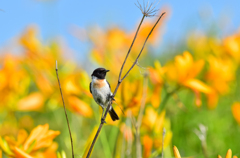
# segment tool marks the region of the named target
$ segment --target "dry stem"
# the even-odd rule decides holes
[[[141,50],[136,59],[125,75],[121,79],[122,72],[126,61],[136,38],[139,30],[144,18],[145,17],[147,13],[143,14],[142,20],[141,21],[136,32],[135,36],[131,45],[124,61],[122,66],[120,70],[118,81],[118,83],[114,91],[113,96],[113,97],[115,96],[118,89],[121,83],[126,77],[132,69],[136,64],[142,52],[149,37],[160,20],[165,13],[165,11],[158,19],[157,21],[151,30],[146,39]],[[87,156],[87,158],[91,157],[90,156],[96,141],[101,130],[103,125],[103,121],[101,121],[97,132],[89,149]],[[104,115],[103,120],[105,120],[106,117],[112,103],[111,101],[110,103],[109,103]],[[147,10],[149,10],[148,8]]]
[[[68,118],[65,104],[63,96],[60,82],[58,74],[58,69],[57,60],[56,62],[56,73],[58,81],[60,91],[61,95],[64,108],[64,110],[67,122],[69,133],[71,142],[72,154],[72,158],[74,158],[74,154],[73,143],[71,132],[71,131]]]

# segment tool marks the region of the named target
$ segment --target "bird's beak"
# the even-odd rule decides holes
[[[105,72],[109,72],[111,70],[105,70]]]

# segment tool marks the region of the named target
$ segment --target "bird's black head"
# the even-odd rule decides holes
[[[99,79],[105,79],[106,73],[110,70],[106,70],[105,68],[98,68],[94,70],[91,76],[94,76],[98,78]]]

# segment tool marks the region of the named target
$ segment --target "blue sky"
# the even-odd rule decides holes
[[[80,42],[77,38],[71,35],[70,30],[71,26],[76,25],[82,28],[86,28],[92,25],[98,25],[103,28],[107,28],[111,26],[118,26],[128,31],[136,29],[136,26],[142,16],[140,11],[134,4],[137,0],[94,0],[32,0],[0,0],[0,17],[1,21],[0,28],[0,47],[4,47],[6,45],[15,37],[20,35],[27,26],[34,24],[38,26],[40,30],[40,36],[44,41],[48,41],[57,37],[62,37],[71,49],[72,48],[78,54],[84,53],[87,49],[84,43]],[[167,21],[166,28],[163,40],[169,41],[173,40],[174,41],[179,39],[185,35],[188,29],[199,27],[203,27],[199,13],[200,12],[206,14],[206,23],[210,23],[214,21],[221,21],[226,24],[227,28],[223,34],[228,34],[237,30],[240,25],[240,8],[239,10],[240,0],[196,0],[192,1],[186,0],[161,0],[158,7],[167,6],[171,8],[171,15]],[[150,0],[151,3],[154,0]]]

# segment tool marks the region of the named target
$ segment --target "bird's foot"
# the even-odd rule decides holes
[[[101,124],[107,123],[106,122],[104,118],[101,118]]]
[[[113,101],[115,101],[115,99],[113,95],[110,96]]]

